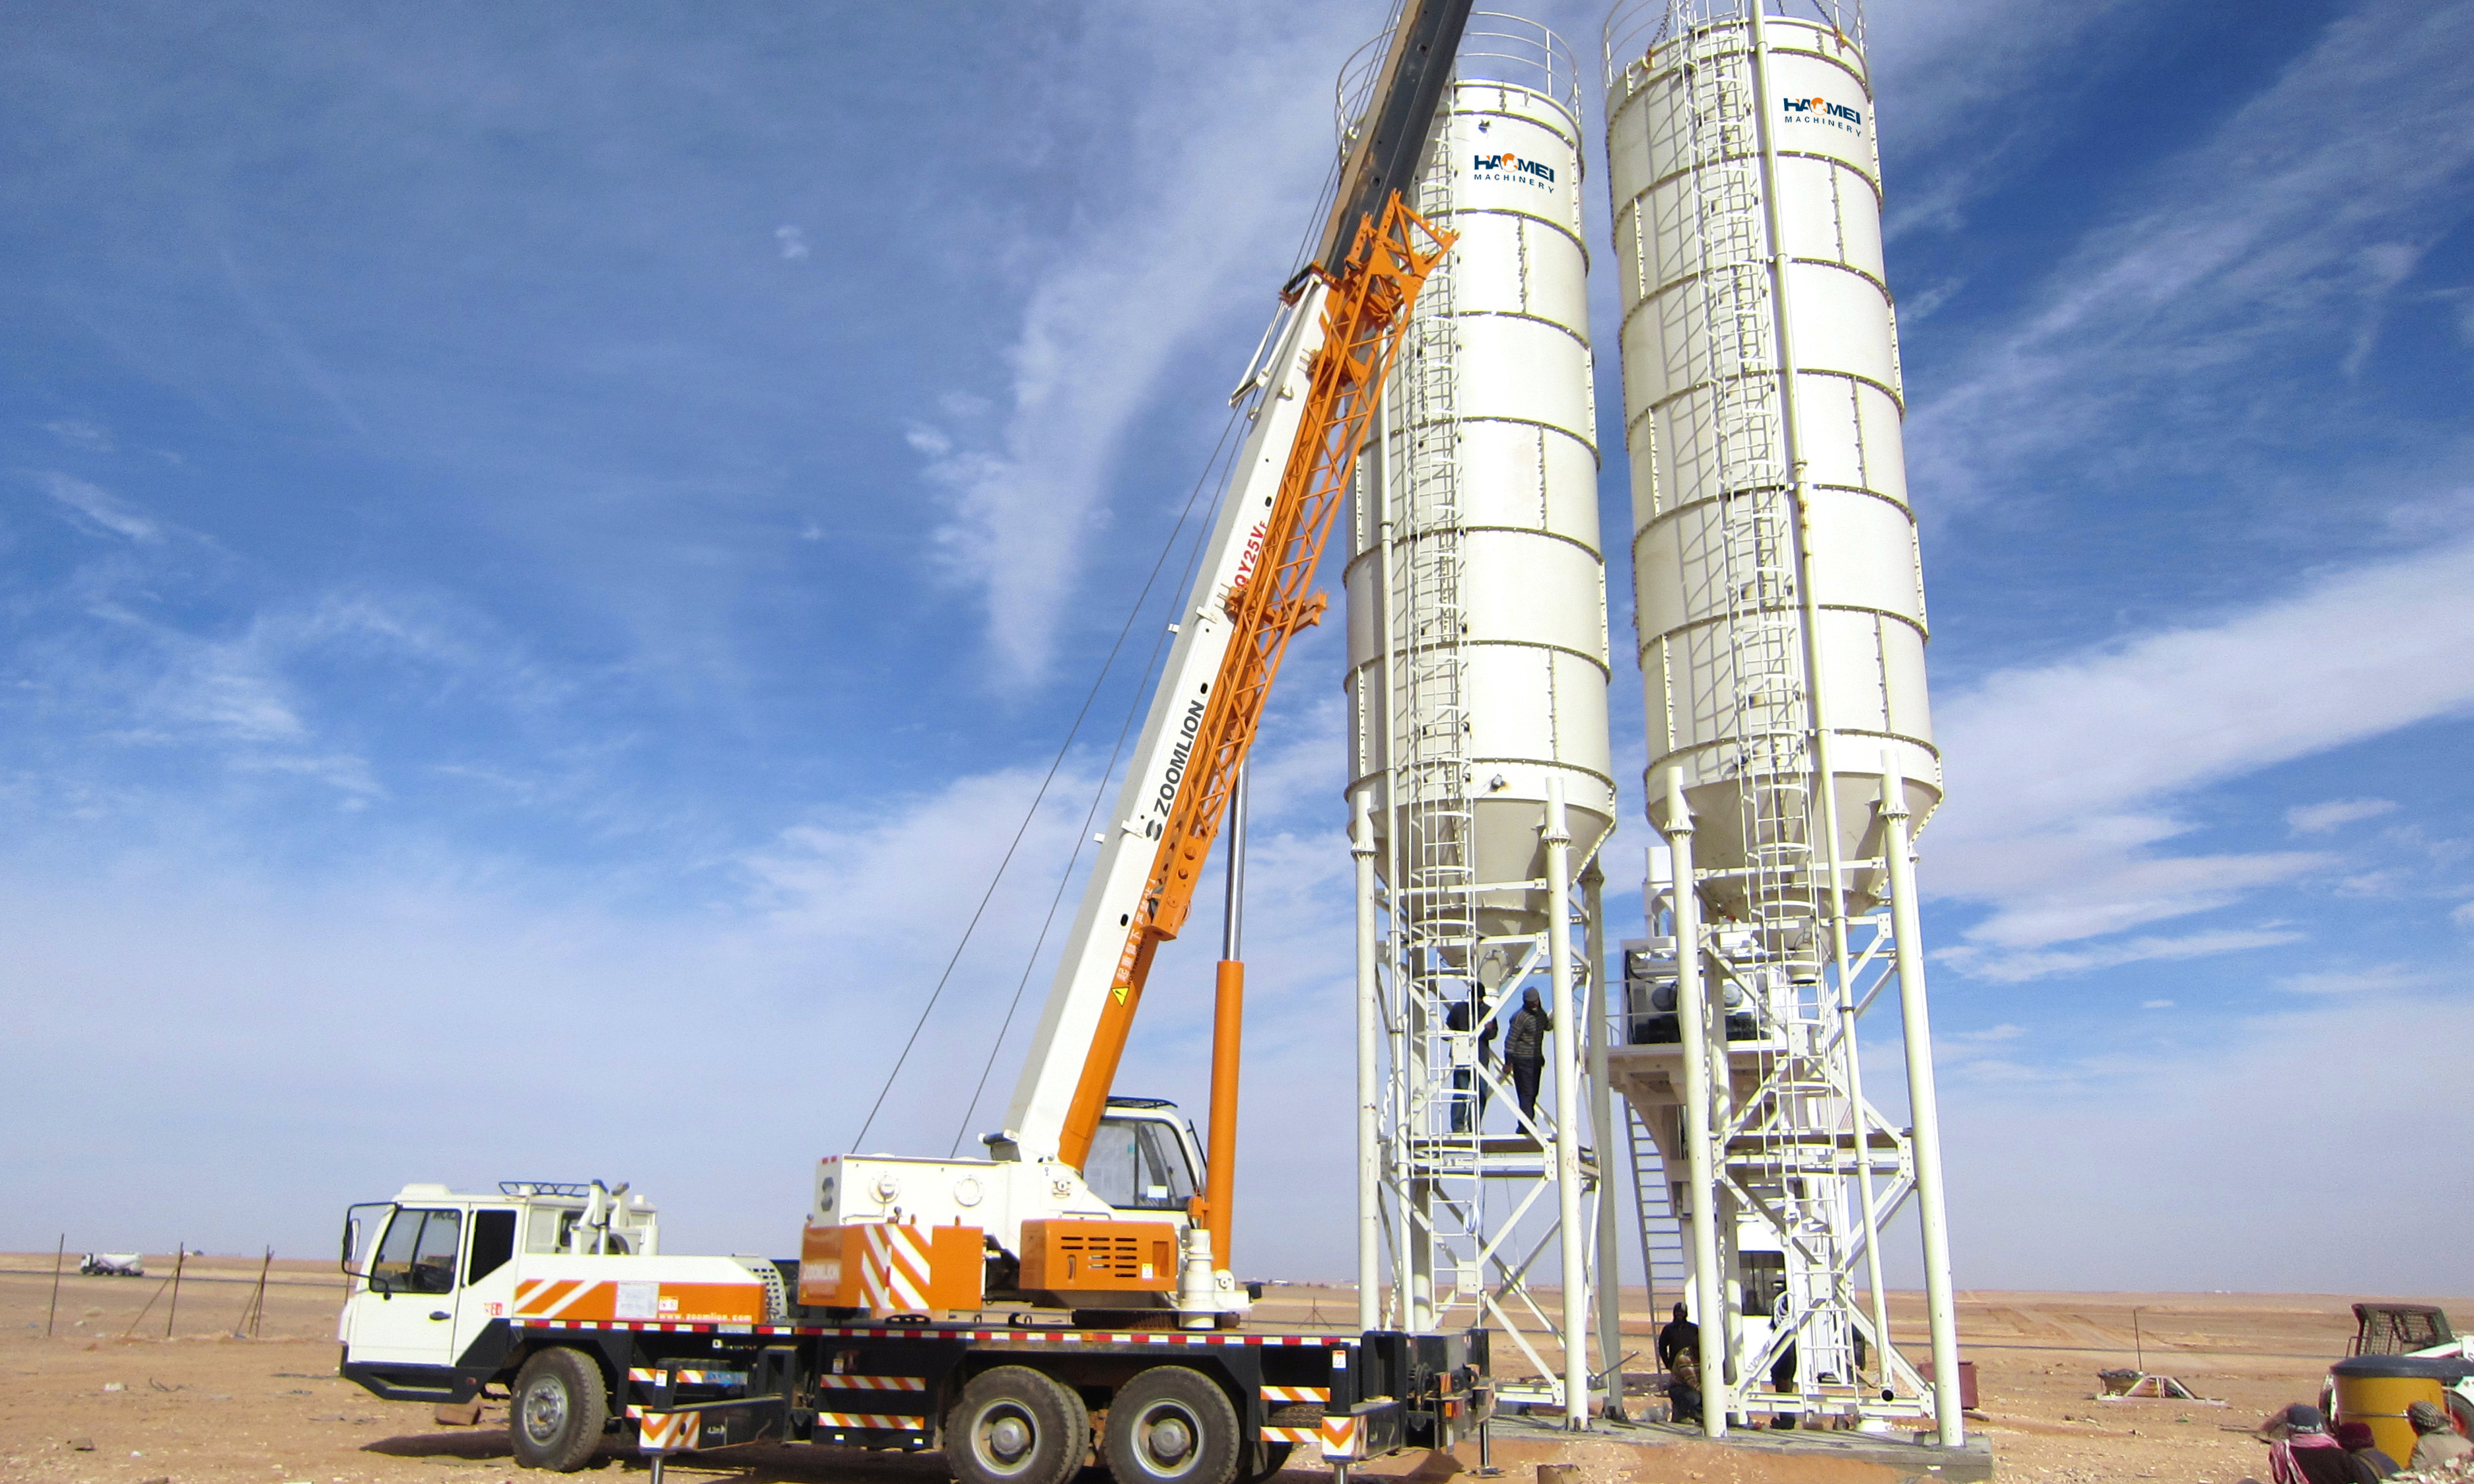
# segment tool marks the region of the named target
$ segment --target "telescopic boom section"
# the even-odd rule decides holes
[[[1350,253],[1337,275],[1315,269],[1324,280],[1322,343],[1312,363],[1299,426],[1263,530],[1260,558],[1225,599],[1231,639],[1214,680],[1136,911],[1059,1139],[1058,1157],[1081,1168],[1100,1123],[1157,944],[1179,933],[1291,638],[1320,620],[1328,599],[1311,588],[1323,546],[1353,477],[1356,457],[1416,298],[1428,274],[1455,238],[1413,212],[1395,190],[1378,216],[1362,219]]]

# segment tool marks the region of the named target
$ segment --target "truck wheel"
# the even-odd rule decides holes
[[[1218,1384],[1198,1371],[1178,1366],[1158,1366],[1142,1372],[1117,1392],[1109,1406],[1105,1441],[1106,1461],[1117,1484],[1233,1484],[1240,1463],[1239,1417]]]
[[[607,1395],[600,1370],[593,1359],[573,1349],[548,1349],[532,1355],[519,1373],[509,1406],[509,1435],[518,1467],[571,1472],[581,1469],[598,1449],[608,1418]]]
[[[1091,1427],[1088,1411],[1079,1395],[1043,1373],[1019,1365],[987,1370],[965,1384],[949,1423],[946,1448],[949,1462],[961,1484],[1065,1484],[1082,1466],[1090,1448]]]

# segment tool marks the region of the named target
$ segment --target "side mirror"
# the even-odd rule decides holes
[[[356,1263],[365,1257],[368,1246],[384,1230],[386,1220],[397,1208],[393,1203],[367,1203],[349,1207],[342,1233],[339,1268],[348,1277],[364,1278],[371,1288],[383,1296],[389,1292],[386,1282]]]

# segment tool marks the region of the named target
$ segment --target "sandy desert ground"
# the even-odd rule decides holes
[[[0,1256],[0,1484],[397,1484],[517,1479],[501,1426],[440,1427],[424,1406],[384,1403],[335,1377],[334,1312],[341,1291],[330,1264],[303,1260],[274,1264],[259,1339],[234,1338],[258,1275],[255,1259],[191,1258],[175,1316],[167,1315],[169,1259],[149,1256],[147,1279],[67,1277],[61,1281],[54,1337],[45,1339],[51,1254]],[[2228,1484],[2264,1466],[2264,1450],[2246,1428],[2273,1406],[2313,1396],[2351,1330],[2350,1299],[2378,1296],[1970,1293],[1960,1312],[1964,1352],[1978,1365],[1982,1418],[2002,1479],[2074,1481],[2151,1479]],[[1552,1453],[1547,1444],[1506,1446],[1496,1458],[1516,1484],[1551,1455],[1582,1464],[1588,1484],[1685,1480],[1892,1482],[1890,1472],[1839,1460],[1781,1459],[1685,1445],[1651,1449],[1594,1441]],[[672,1478],[762,1484],[929,1484],[946,1476],[939,1459],[764,1446],[681,1462]],[[2173,1375],[2222,1407],[2166,1401],[2095,1401],[2097,1371],[2131,1361],[2135,1310],[2149,1370]],[[1254,1320],[1258,1327],[1344,1327],[1353,1317],[1354,1296],[1344,1288],[1274,1287]],[[1441,1480],[1454,1465],[1407,1454],[1370,1472]],[[643,1461],[613,1447],[588,1477],[643,1476]],[[1896,1317],[1901,1330],[1921,1329],[1916,1300],[1902,1295]],[[1653,1326],[1647,1312],[1630,1313],[1626,1327],[1645,1351]],[[2442,1304],[2474,1319],[2474,1302],[2399,1295]],[[1303,1484],[1319,1472],[1292,1470],[1285,1484]]]

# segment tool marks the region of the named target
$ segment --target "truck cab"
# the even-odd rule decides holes
[[[348,1210],[340,1249],[349,1287],[338,1324],[344,1375],[388,1399],[467,1401],[503,1366],[510,1322],[536,1310],[584,1318],[631,1317],[620,1310],[644,1304],[644,1318],[665,1318],[664,1303],[697,1302],[706,1289],[728,1289],[734,1317],[773,1318],[787,1307],[787,1279],[764,1259],[662,1257],[657,1210],[623,1183],[507,1181],[494,1193],[456,1192],[442,1184],[408,1183],[391,1201],[358,1204]]]

